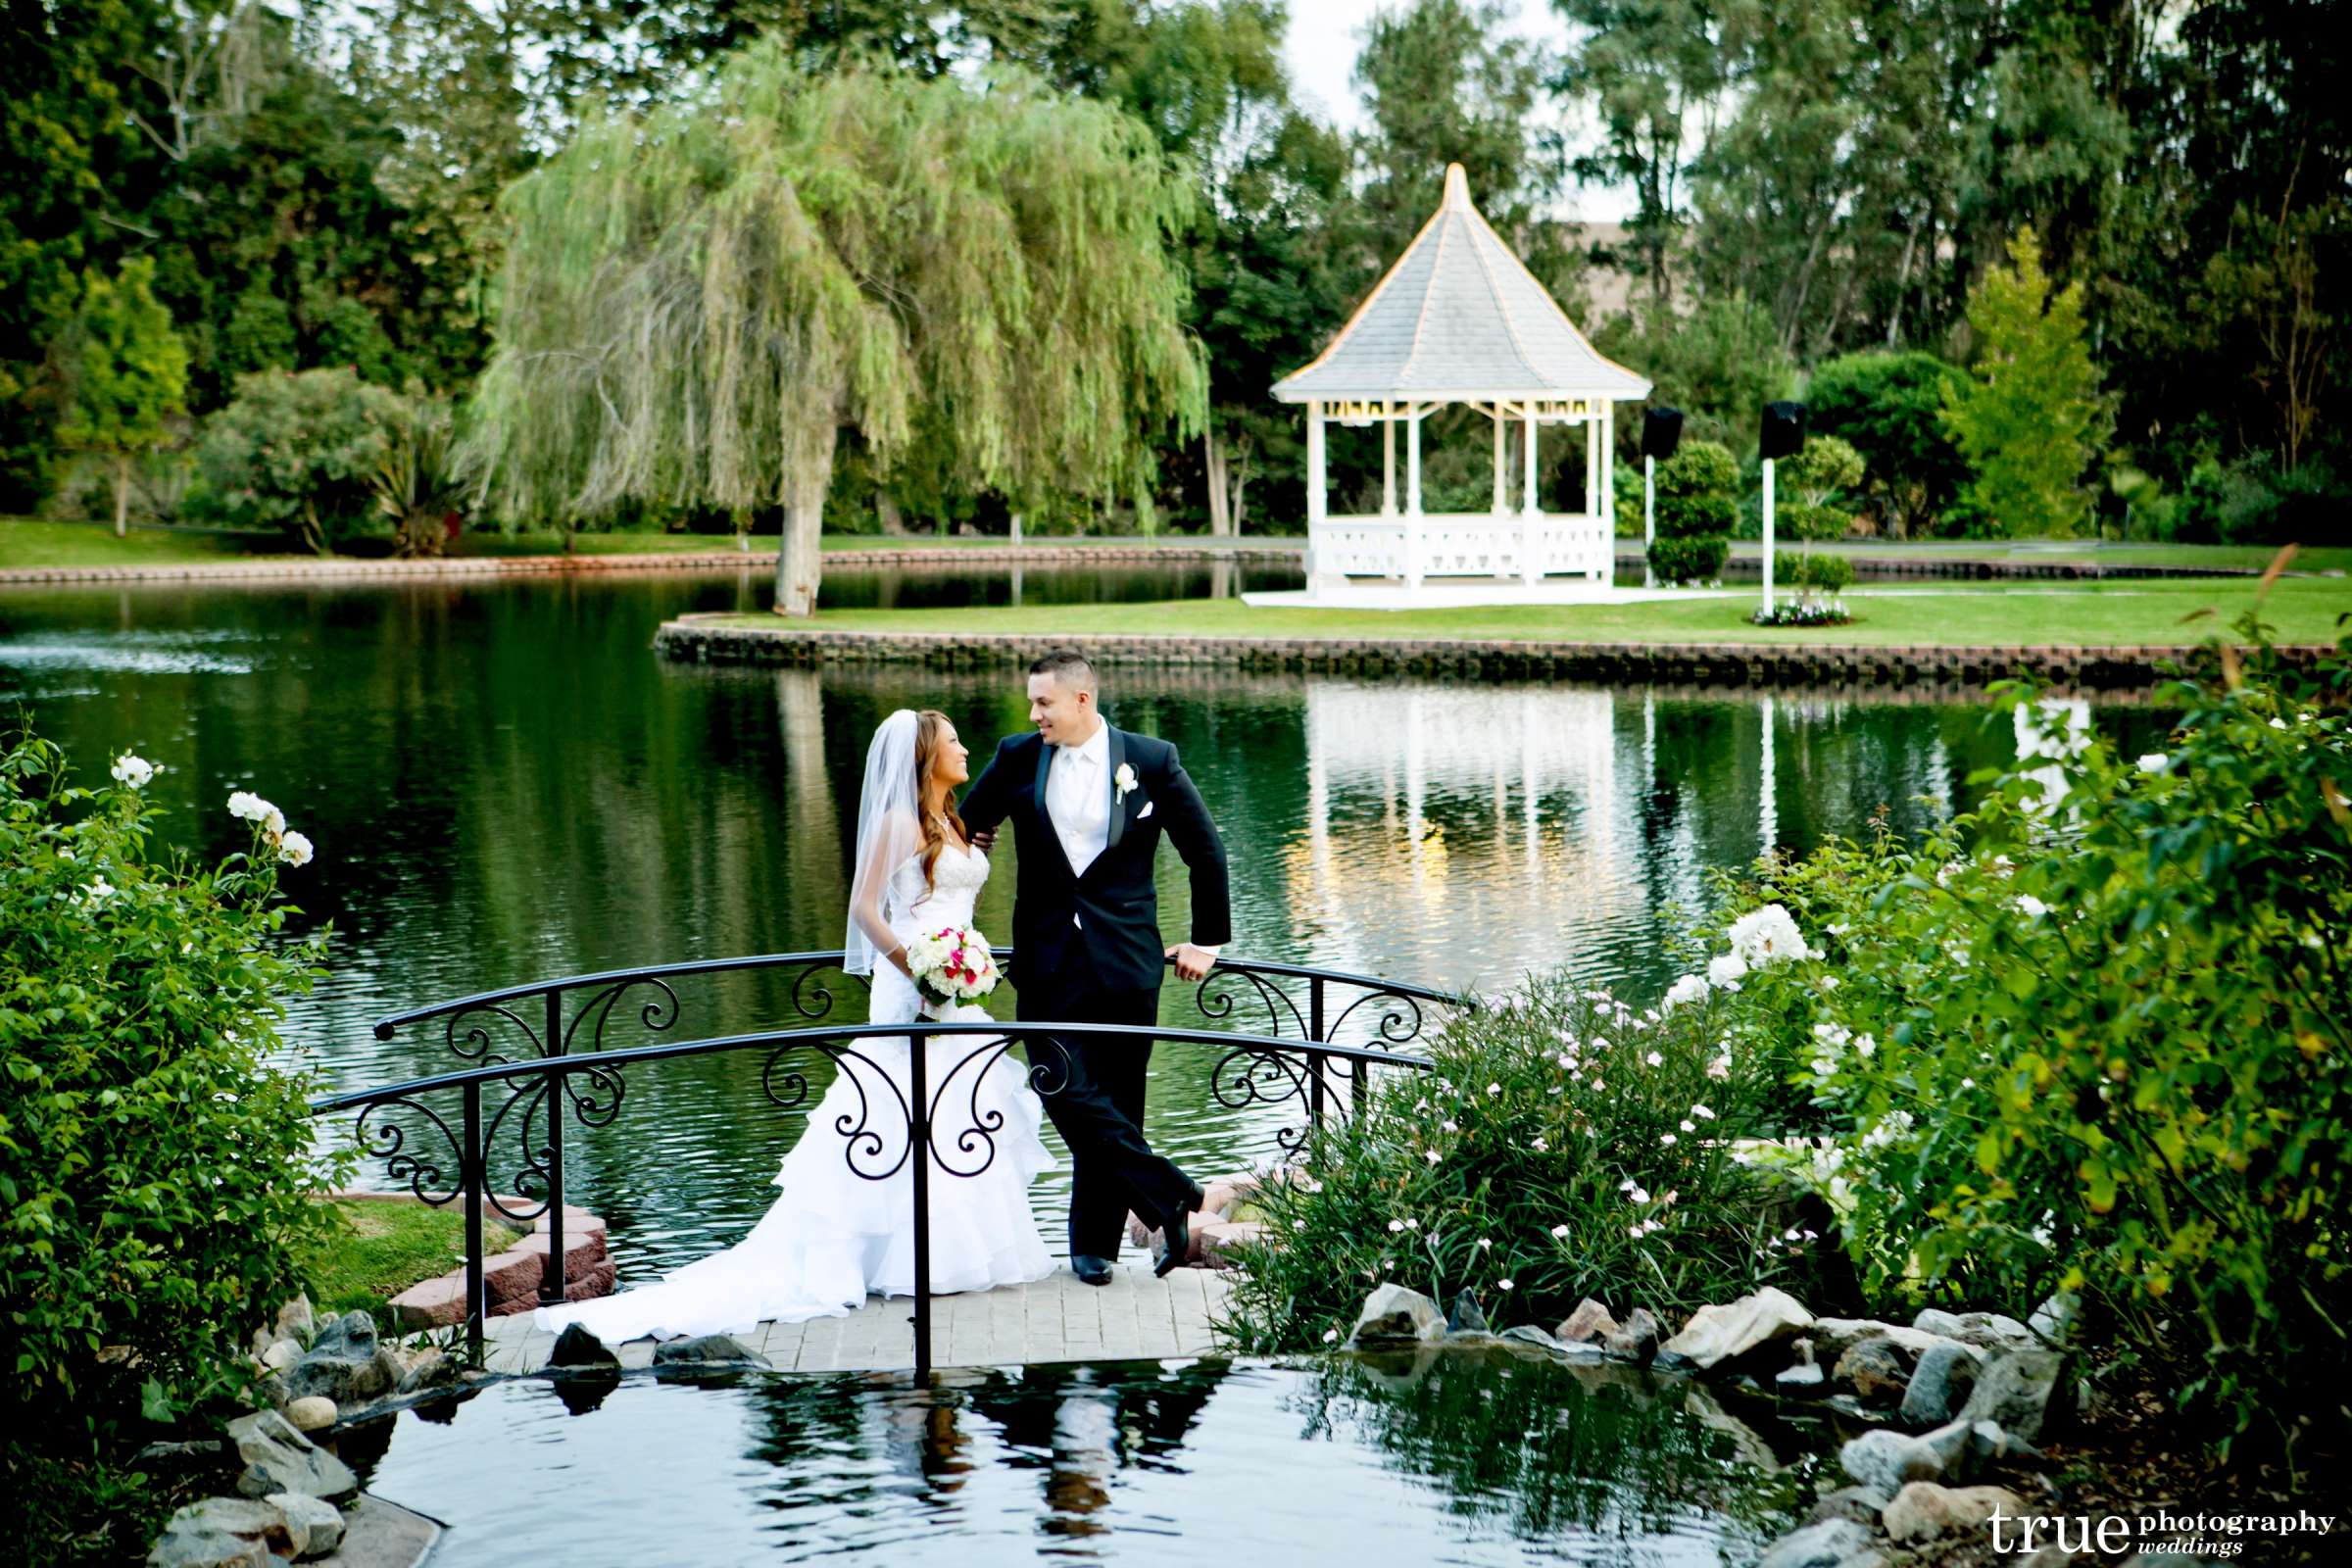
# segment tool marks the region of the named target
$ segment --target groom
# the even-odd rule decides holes
[[[1031,664],[1027,687],[1034,732],[1007,736],[957,808],[965,828],[986,845],[1000,823],[1011,820],[1021,852],[1013,916],[1018,1019],[1150,1027],[1156,1024],[1164,958],[1188,981],[1205,976],[1230,934],[1226,859],[1221,838],[1171,744],[1109,726],[1099,713],[1095,670],[1080,651],[1057,648]],[[1144,1139],[1145,1077],[1152,1042],[1148,1034],[1032,1042],[1030,1055],[1053,1117],[1073,1156],[1068,1231],[1073,1272],[1089,1285],[1107,1285],[1129,1210],[1165,1235],[1160,1275],[1186,1260],[1190,1217],[1202,1203],[1202,1191]],[[1162,949],[1152,861],[1164,830],[1192,874],[1193,941]]]

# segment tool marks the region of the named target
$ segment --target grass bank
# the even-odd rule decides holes
[[[2194,645],[2231,622],[2255,602],[2255,584],[2242,579],[2180,580],[2143,579],[2112,584],[2008,584],[1860,588],[1844,596],[1855,616],[1850,625],[1809,628],[1756,626],[1747,619],[1759,601],[1756,592],[1603,606],[1521,607],[1388,612],[1248,606],[1235,599],[1110,605],[830,611],[797,623],[762,614],[718,617],[711,623],[771,630],[794,626],[824,630],[944,634],[972,639],[1025,635],[1062,636],[1078,641],[1147,636],[1373,639],[1463,638],[1563,643],[1747,643],[1778,647],[1971,646],[2046,645],[2076,647]],[[2263,616],[2282,643],[2333,643],[2338,616],[2352,612],[2352,581],[2293,579],[2273,586]]]
[[[313,1301],[322,1315],[365,1309],[387,1326],[389,1299],[417,1283],[440,1276],[464,1261],[464,1217],[456,1205],[438,1209],[409,1199],[341,1199],[329,1202],[343,1223],[338,1241],[304,1261]],[[484,1217],[484,1256],[496,1255],[521,1239],[522,1231]]]

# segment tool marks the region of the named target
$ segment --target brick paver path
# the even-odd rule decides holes
[[[1187,1267],[1155,1279],[1147,1265],[1120,1265],[1106,1288],[1082,1286],[1066,1268],[1031,1285],[934,1298],[932,1330],[935,1367],[986,1366],[1089,1360],[1149,1359],[1204,1354],[1216,1348],[1209,1321],[1222,1313],[1229,1287],[1221,1273]],[[819,1318],[794,1324],[766,1323],[739,1340],[782,1371],[893,1370],[914,1365],[909,1299],[870,1298],[862,1308],[842,1318]],[[489,1371],[530,1374],[544,1367],[556,1336],[533,1328],[529,1313],[491,1320],[485,1351]],[[625,1370],[650,1366],[656,1342],[648,1337],[614,1347]]]

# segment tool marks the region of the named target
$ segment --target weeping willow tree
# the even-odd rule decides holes
[[[1142,125],[1107,105],[1060,97],[1023,77],[977,85],[870,68],[812,77],[773,46],[756,45],[731,61],[702,99],[645,116],[605,116],[504,197],[513,237],[498,294],[495,353],[478,389],[471,452],[493,508],[525,523],[564,522],[624,503],[785,510],[775,604],[780,614],[811,613],[819,580],[819,524],[841,432],[854,428],[882,474],[903,463],[1023,505],[1051,495],[1148,497],[1153,433],[1197,434],[1204,382],[1196,347],[1180,326],[1187,287],[1170,246],[1189,217],[1191,183],[1166,163]]]

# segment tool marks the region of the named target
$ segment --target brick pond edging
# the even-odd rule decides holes
[[[1092,657],[1109,664],[1224,667],[1252,671],[1698,683],[1738,686],[1939,682],[1974,685],[2026,672],[2042,679],[2082,687],[2144,687],[2163,677],[2165,662],[2193,666],[2212,657],[2198,647],[2112,646],[1764,645],[1738,643],[1576,643],[1495,639],[1130,636],[1083,638]],[[1073,639],[1050,634],[980,638],[952,633],[860,631],[721,623],[733,617],[715,613],[684,615],[661,625],[653,646],[671,661],[710,664],[801,665],[910,662],[938,667],[984,668],[1016,664]],[[2279,646],[2280,658],[2307,664],[2328,651],[2317,644]]]
[[[408,560],[266,560],[96,566],[0,567],[0,585],[134,582],[368,582],[621,571],[774,570],[773,546],[745,553],[732,550]],[[828,550],[822,557],[825,566],[952,565],[979,563],[1047,566],[1106,564],[1203,564],[1228,561],[1250,564],[1297,563],[1302,556],[1298,545],[1200,546],[1026,544],[1019,546],[917,546]]]
[[[527,1312],[536,1306],[550,1243],[549,1217],[541,1214],[530,1232],[506,1251],[484,1258],[484,1278],[489,1316],[496,1318]],[[615,1264],[608,1252],[606,1221],[568,1203],[564,1212],[565,1247],[564,1270],[566,1301],[579,1301],[609,1295],[615,1282]],[[413,1286],[389,1302],[395,1322],[405,1331],[458,1324],[465,1319],[465,1269],[462,1265],[445,1274]],[[532,1200],[509,1196],[496,1201],[514,1208],[527,1208]]]

